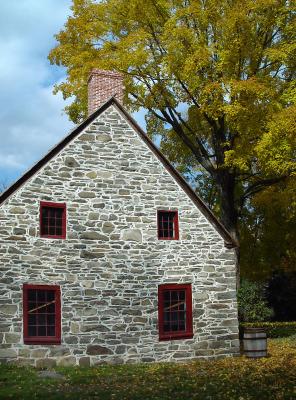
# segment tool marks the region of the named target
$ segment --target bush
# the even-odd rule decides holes
[[[273,310],[268,306],[263,294],[263,287],[259,284],[244,280],[242,283],[237,295],[238,301],[238,306],[239,320],[243,322],[255,322],[266,321],[270,319],[273,315]]]
[[[242,335],[243,329],[244,328],[257,327],[261,327],[265,329],[267,334],[268,339],[269,338],[283,338],[291,336],[296,335],[296,321],[292,321],[294,322],[261,322],[245,323],[241,323],[240,326],[240,331]]]

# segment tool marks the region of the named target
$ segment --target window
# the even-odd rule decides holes
[[[40,236],[47,238],[57,238],[66,239],[66,203],[58,203],[40,202]]]
[[[24,343],[29,344],[59,344],[61,341],[61,317],[60,294],[60,290],[59,286],[35,285],[23,284],[23,309],[24,331]]]
[[[158,302],[159,324],[159,340],[166,340],[186,338],[193,338],[192,323],[192,299],[191,284],[167,284],[165,285],[160,285],[158,289]]]
[[[178,212],[176,211],[162,211],[158,210],[157,214],[158,234],[158,239],[165,240],[178,240],[179,238],[178,217]]]

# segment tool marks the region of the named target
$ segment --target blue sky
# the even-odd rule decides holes
[[[62,111],[65,105],[61,95],[52,95],[53,85],[64,77],[64,70],[50,65],[47,56],[55,41],[53,35],[61,29],[70,11],[71,0],[10,0],[0,2],[0,46],[1,50],[0,67],[0,137],[1,141],[0,152],[0,184],[9,185],[23,173],[67,133],[73,125]]]
[[[2,185],[10,185],[46,153],[53,146],[72,129],[73,125],[63,111],[65,103],[60,94],[52,95],[53,85],[65,78],[65,71],[61,68],[50,65],[47,57],[50,50],[55,44],[54,34],[58,33],[63,26],[70,12],[71,0],[10,0],[0,2],[0,46],[1,50],[0,67],[0,138],[1,142],[0,151],[0,190]],[[137,118],[139,123],[143,122],[143,112]]]

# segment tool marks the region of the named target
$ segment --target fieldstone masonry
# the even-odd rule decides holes
[[[184,361],[200,358],[227,356],[238,353],[239,344],[235,282],[235,250],[226,248],[222,237],[194,204],[137,134],[115,105],[111,105],[58,154],[18,190],[8,198],[0,208],[0,257],[1,261],[0,300],[0,357],[3,362],[12,362],[39,367],[51,367],[55,365],[95,365],[101,363],[121,363],[167,361]],[[23,283],[60,285],[62,306],[62,345],[27,345],[23,344],[22,289]],[[158,285],[165,283],[192,283],[194,338],[168,341],[158,341],[158,308],[157,295]],[[47,239],[39,237],[39,201],[67,202],[67,239]],[[157,240],[156,209],[179,210],[180,241]]]

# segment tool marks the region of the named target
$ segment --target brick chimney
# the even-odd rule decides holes
[[[123,92],[124,88],[123,83],[123,76],[121,73],[103,70],[97,69],[92,69],[88,82],[88,114],[91,114],[106,102],[109,98],[113,96],[122,104],[123,98]]]

